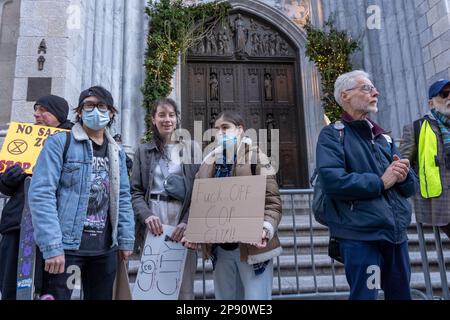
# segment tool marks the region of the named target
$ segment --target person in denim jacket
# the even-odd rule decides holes
[[[94,86],[80,93],[79,106],[75,110],[78,119],[69,136],[65,133],[56,134],[48,138],[35,166],[29,193],[29,201],[34,227],[34,238],[42,253],[45,260],[46,279],[44,281],[45,292],[52,295],[57,299],[70,299],[73,287],[69,277],[73,274],[81,274],[84,299],[112,299],[113,285],[117,269],[118,250],[121,259],[127,259],[132,252],[134,244],[134,222],[125,154],[110,135],[108,128],[111,124],[117,111],[111,94],[105,88]],[[65,160],[62,154],[67,140],[70,136],[70,141]]]

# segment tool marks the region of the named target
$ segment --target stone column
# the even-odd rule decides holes
[[[324,15],[327,19],[331,13],[336,13],[336,24],[339,30],[347,30],[355,40],[361,37],[361,49],[352,58],[354,69],[363,69],[371,74],[374,83],[380,91],[379,104],[379,112],[372,117],[377,121],[397,139],[401,136],[403,126],[423,115],[426,110],[426,95],[427,87],[419,35],[416,11],[414,1],[406,0],[398,0],[394,1],[386,0],[359,0],[355,1],[335,0],[322,0],[324,9]],[[368,28],[367,21],[373,13],[367,10],[374,4],[380,11],[380,28]]]
[[[143,84],[144,41],[145,37],[144,26],[144,2],[140,0],[127,0],[125,3],[125,18],[123,51],[124,53],[122,70],[123,78],[123,94],[121,104],[121,129],[124,147],[127,152],[131,152],[133,148],[139,141],[144,131],[144,114],[142,106],[143,97],[139,87]]]
[[[0,104],[2,107],[2,111],[0,115],[0,135],[4,136],[6,133],[7,124],[10,120],[11,102],[12,104],[14,81],[14,72],[18,33],[20,21],[19,16],[20,0],[0,0],[0,84]]]

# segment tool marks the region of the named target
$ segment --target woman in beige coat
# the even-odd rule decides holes
[[[264,222],[261,226],[261,242],[253,245],[242,243],[226,243],[202,246],[206,256],[212,259],[214,267],[214,286],[216,299],[232,300],[236,299],[257,300],[271,300],[273,275],[273,258],[280,255],[282,251],[277,233],[277,228],[281,218],[281,202],[275,172],[268,158],[254,145],[250,139],[244,136],[245,125],[243,120],[237,113],[225,112],[220,114],[215,122],[215,127],[218,131],[216,138],[219,146],[205,158],[195,178],[216,178],[238,176],[263,175],[267,176]],[[235,161],[225,161],[231,155]],[[194,245],[188,242],[184,244],[188,247]],[[245,159],[253,159],[251,162]]]

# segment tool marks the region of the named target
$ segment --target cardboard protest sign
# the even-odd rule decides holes
[[[225,178],[199,179],[195,179],[192,195],[189,219],[186,231],[185,236],[189,241],[199,243],[221,243],[232,242],[255,243],[260,243],[264,217],[266,182],[266,176],[246,176],[244,177],[231,177]]]
[[[26,123],[11,122],[0,153],[0,172],[4,172],[7,168],[16,164],[20,165],[26,173],[31,174],[37,159],[46,139],[52,134],[64,131],[70,131],[64,129],[35,125]]]
[[[175,227],[167,225],[163,225],[163,235],[159,236],[155,236],[148,231],[136,280],[133,289],[133,300],[174,300],[178,299],[187,253],[187,249],[183,247],[180,243],[173,242],[170,237]]]

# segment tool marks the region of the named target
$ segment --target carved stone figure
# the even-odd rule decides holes
[[[230,38],[228,29],[225,29],[222,34],[223,41],[224,45],[224,53],[230,53]]]
[[[211,73],[210,78],[209,87],[210,85],[210,99],[211,101],[215,101],[219,100],[219,82],[217,78],[217,74],[215,73]]]
[[[272,87],[273,87],[272,83],[272,79],[270,74],[266,72],[264,81],[265,99],[267,101],[272,101]]]
[[[274,56],[276,53],[276,49],[275,36],[272,34],[270,34],[268,44],[269,42],[269,52],[271,56]]]
[[[218,35],[218,40],[217,45],[218,53],[222,55],[223,55],[225,50],[224,37],[223,33],[219,32]]]
[[[263,48],[264,54],[269,54],[269,36],[266,32],[266,34],[264,34],[263,39]]]
[[[247,31],[244,24],[244,20],[242,18],[241,14],[238,14],[236,19],[234,21],[234,28],[236,44],[235,51],[238,52],[244,52],[246,45],[246,31]]]
[[[217,38],[215,33],[213,32],[211,32],[207,37],[207,47],[208,53],[215,54],[217,53]]]
[[[270,137],[270,130],[275,129],[275,120],[272,113],[268,113],[267,115],[266,124],[266,128],[268,131],[268,137]]]

